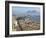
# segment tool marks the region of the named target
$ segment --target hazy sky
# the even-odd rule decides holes
[[[38,7],[17,7],[13,6],[12,9],[12,13],[13,17],[14,15],[18,16],[31,14],[32,15],[40,15],[40,8]]]

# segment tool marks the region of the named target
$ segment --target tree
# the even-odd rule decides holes
[[[19,22],[19,20],[23,20],[21,19],[25,20],[24,19],[23,17],[19,17],[16,19],[21,30],[22,32],[23,30]]]

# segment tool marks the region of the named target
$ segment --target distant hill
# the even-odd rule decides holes
[[[34,22],[38,22],[39,24],[40,20],[40,16],[34,15],[36,16],[31,16],[29,15],[25,17],[27,19],[28,17],[30,21],[31,20]]]
[[[38,22],[39,24],[40,20],[40,16],[34,15],[35,16],[28,15],[26,16],[16,17],[21,19],[24,20],[24,19],[27,20],[25,19],[32,20],[34,22]]]

